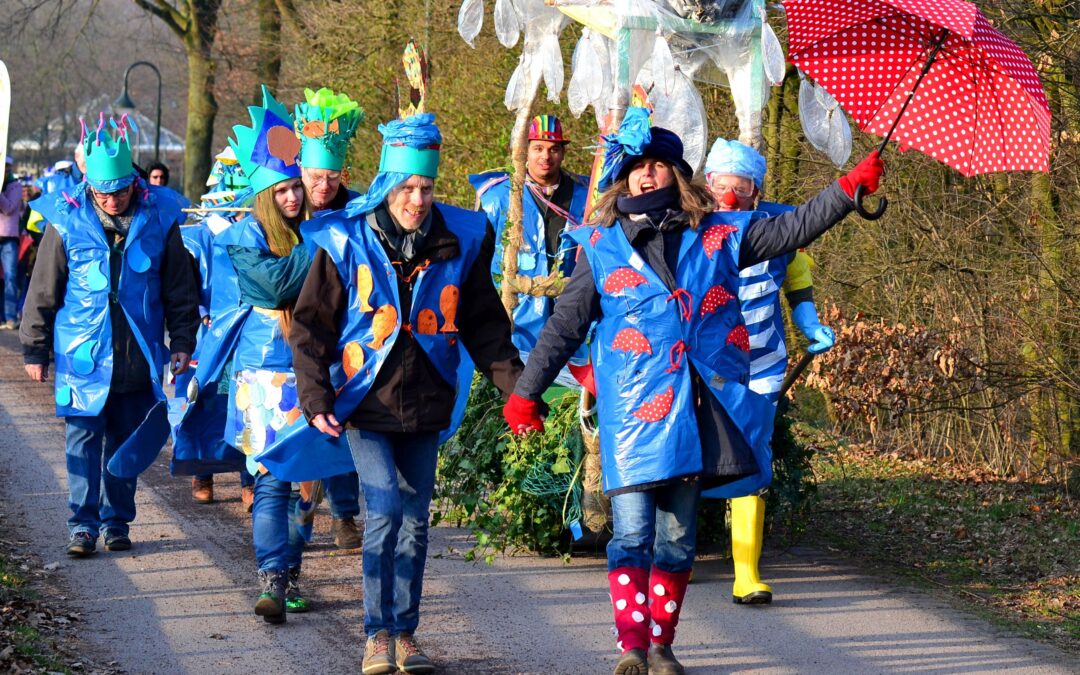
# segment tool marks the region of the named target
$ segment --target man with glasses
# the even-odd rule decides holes
[[[811,269],[814,263],[804,251],[799,252],[759,263],[740,272],[739,301],[749,335],[750,355],[750,389],[776,403],[787,366],[784,319],[780,303],[781,287],[790,307],[793,321],[810,343],[808,351],[820,354],[834,345],[834,332],[820,323],[814,302]],[[771,482],[771,471],[703,492],[703,496],[730,499],[732,552],[735,574],[733,599],[736,604],[769,604],[772,599],[772,587],[761,582],[758,567],[763,539],[765,501],[761,496]],[[720,138],[712,146],[705,165],[706,179],[720,211],[762,211],[770,215],[791,211],[792,207],[758,200],[766,170],[766,161],[756,150],[739,142]]]
[[[55,355],[55,397],[57,414],[66,420],[66,460],[71,511],[67,555],[82,558],[95,553],[97,536],[103,534],[106,551],[130,550],[129,523],[134,519],[136,479],[116,476],[104,467],[129,439],[145,451],[126,447],[122,456],[156,454],[167,440],[167,425],[156,424],[152,413],[164,399],[160,377],[167,362],[174,374],[187,371],[199,323],[197,283],[177,225],[180,214],[176,202],[139,180],[132,166],[127,124],[122,119],[114,139],[103,119],[96,132],[84,136],[81,146],[85,156],[86,180],[71,190],[45,195],[31,205],[51,224],[42,238],[20,329],[26,371],[31,380],[45,383],[49,374],[50,352]],[[170,348],[163,343],[166,326],[170,337]]]

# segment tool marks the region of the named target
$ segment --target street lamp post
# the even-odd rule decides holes
[[[157,92],[156,123],[155,134],[155,162],[160,161],[160,136],[162,101],[162,80],[160,71],[155,65],[146,61],[137,61],[129,66],[125,71],[123,89],[121,94],[113,103],[114,110],[125,111],[131,111],[135,110],[135,104],[130,98],[128,92],[130,72],[137,66],[146,66],[153,70],[158,79]]]

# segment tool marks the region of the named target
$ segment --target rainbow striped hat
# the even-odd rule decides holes
[[[555,115],[544,115],[536,115],[531,121],[528,133],[528,141],[538,140],[562,143],[569,143],[569,140],[564,137],[561,123]]]

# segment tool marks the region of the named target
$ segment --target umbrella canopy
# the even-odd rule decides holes
[[[1027,55],[991,25],[972,3],[960,0],[789,0],[784,3],[788,20],[789,60],[831,93],[864,131],[890,138],[905,146],[913,147],[967,176],[1000,171],[1048,171],[1050,111],[1040,80]]]

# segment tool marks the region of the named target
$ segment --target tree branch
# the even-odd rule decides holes
[[[185,36],[190,18],[185,16],[164,0],[132,0],[137,6],[161,19],[175,34],[182,38]]]

